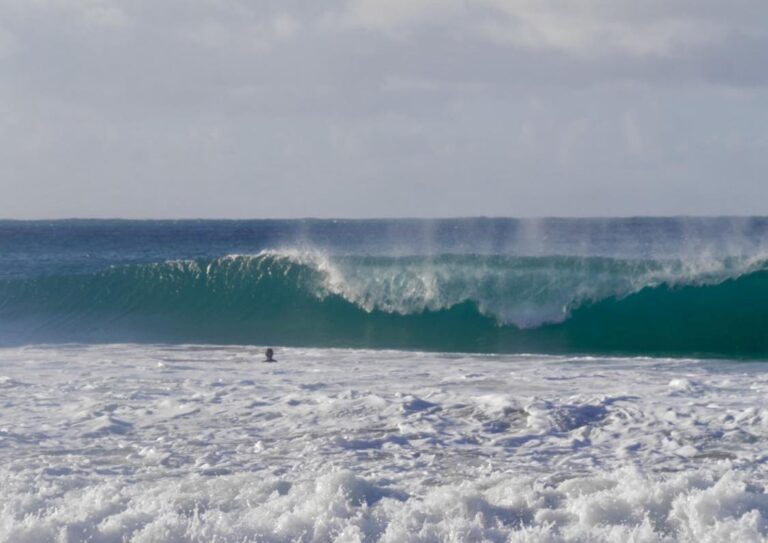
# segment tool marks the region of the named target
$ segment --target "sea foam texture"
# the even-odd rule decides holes
[[[768,420],[766,364],[662,359],[439,355],[416,352],[278,349],[278,364],[262,364],[260,348],[244,347],[121,345],[71,346],[0,349],[0,385],[3,414],[0,435],[0,541],[194,542],[455,541],[764,541],[768,536],[765,454]]]

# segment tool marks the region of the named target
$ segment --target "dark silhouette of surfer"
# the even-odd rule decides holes
[[[272,348],[267,348],[265,354],[266,358],[263,362],[276,362],[276,359],[273,358],[274,354],[274,352]]]

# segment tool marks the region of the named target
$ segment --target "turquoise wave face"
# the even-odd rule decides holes
[[[316,251],[265,251],[256,255],[118,266],[96,272],[3,280],[0,284],[0,337],[4,342],[51,341],[139,341],[426,349],[442,351],[697,355],[759,357],[768,355],[768,274],[761,262],[742,259],[654,260],[627,260],[592,257],[526,257],[459,255],[396,257],[351,256],[329,257]]]

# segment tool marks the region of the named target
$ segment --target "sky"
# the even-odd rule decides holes
[[[127,218],[188,218],[722,215],[768,214],[768,3],[763,0],[269,0],[0,0],[0,218],[122,217]]]

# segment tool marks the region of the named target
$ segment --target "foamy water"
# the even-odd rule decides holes
[[[234,347],[111,345],[0,349],[0,540],[12,542],[73,541],[113,542],[186,541],[761,541],[768,537],[767,451],[768,425],[768,364],[656,359],[584,359],[532,356],[470,356],[378,351],[280,349],[277,364],[262,364],[261,349]]]

